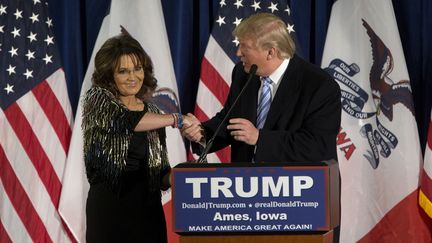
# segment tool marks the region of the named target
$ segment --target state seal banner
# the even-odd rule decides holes
[[[341,176],[341,223],[340,242],[431,242],[430,232],[421,217],[417,201],[418,195],[420,170],[422,163],[422,158],[409,78],[391,0],[338,0],[333,5],[322,61],[322,66],[339,84],[341,88],[342,115],[341,128],[337,138],[338,158]]]

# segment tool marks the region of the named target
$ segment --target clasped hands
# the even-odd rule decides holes
[[[234,118],[229,120],[229,124],[226,129],[230,130],[230,134],[235,140],[243,142],[250,145],[256,145],[258,138],[259,134],[259,130],[248,120],[243,118]],[[184,118],[184,125],[181,131],[182,136],[186,137],[190,141],[203,144],[202,143],[205,138],[204,130],[200,122],[193,114],[189,113],[183,116]]]

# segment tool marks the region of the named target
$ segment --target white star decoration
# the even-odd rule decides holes
[[[26,37],[29,38],[31,44],[32,41],[37,41],[36,37],[37,33],[30,32],[29,36]]]
[[[244,0],[236,0],[237,1],[233,4],[237,7],[238,10],[240,7],[243,7],[242,1]]]
[[[216,21],[219,25],[220,26],[223,24],[225,24],[225,20],[224,22],[225,17],[222,17],[220,15]]]
[[[220,8],[223,8],[221,7],[226,6],[225,0],[222,0],[218,3],[220,4]]]
[[[10,63],[8,69],[5,70],[9,73],[9,76],[14,73],[16,73],[15,70],[16,66],[11,66]]]
[[[19,11],[17,8],[16,11],[14,14],[16,18],[17,19],[22,18],[22,12],[24,11]]]
[[[13,89],[14,85],[10,85],[9,82],[6,87],[3,89],[6,90],[7,94],[12,93],[15,91]]]
[[[33,71],[32,70],[26,69],[26,72],[22,75],[26,76],[26,80],[27,79],[31,77],[32,79],[33,75],[32,76]]]
[[[50,56],[48,56],[47,53],[43,59],[45,62],[45,64],[52,63],[52,55]]]
[[[0,15],[6,14],[7,13],[6,8],[7,10],[7,6],[3,6],[1,3],[0,8]]]
[[[32,53],[29,49],[26,55],[25,53],[25,55],[28,59],[28,60],[36,58],[34,56],[35,51],[34,53],[34,50]]]
[[[37,22],[39,22],[38,16],[40,15],[38,13],[37,15],[34,13],[33,12],[31,17],[29,17],[32,21],[32,23]]]
[[[18,56],[17,52],[18,50],[18,48],[13,48],[15,47],[11,46],[11,50],[8,51],[11,55],[12,58],[14,55]]]
[[[38,4],[36,3],[41,3],[40,0],[33,0],[34,5]]]
[[[238,38],[236,36],[235,39],[232,41],[235,45],[236,46],[240,45],[239,44]]]
[[[14,27],[14,29],[11,33],[15,39],[17,36],[20,36],[20,32],[19,34],[20,30],[21,29],[16,29],[16,27]]]
[[[0,33],[4,33],[4,28],[3,30],[4,26],[3,24],[1,27],[0,25]]]
[[[270,9],[273,14],[274,11],[278,11],[277,4],[278,6],[277,2],[275,5],[272,1],[270,4],[272,4],[267,8]]]
[[[48,17],[45,23],[47,24],[49,28],[53,26],[52,21],[53,20]]]
[[[235,24],[237,27],[239,25],[242,20],[241,17],[239,20],[236,16],[236,20],[232,23]]]
[[[285,11],[289,14],[287,15],[290,15],[290,9],[288,5],[287,4],[287,8],[283,11]]]
[[[254,4],[250,6],[254,8],[254,11],[257,11],[257,9],[261,9],[260,4],[262,2],[258,2],[254,1]]]
[[[44,41],[46,42],[49,47],[50,44],[54,44],[53,39],[53,37],[50,37],[48,34],[47,37]]]
[[[290,25],[291,24],[287,24],[287,29],[289,33],[294,32],[295,32],[294,28],[294,24]]]

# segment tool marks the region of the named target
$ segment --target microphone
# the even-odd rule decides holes
[[[197,163],[204,163],[204,161],[209,151],[212,146],[214,140],[217,135],[222,127],[222,126],[226,121],[231,113],[233,108],[236,104],[251,81],[253,76],[256,74],[257,68],[258,68],[256,64],[252,64],[250,69],[249,72],[248,78],[246,83],[243,87],[238,95],[225,115],[222,121],[218,126],[210,140],[207,143],[205,147],[200,156],[196,162]]]

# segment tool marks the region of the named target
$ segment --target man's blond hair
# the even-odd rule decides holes
[[[276,48],[278,51],[278,57],[282,59],[286,58],[290,58],[294,55],[295,51],[295,44],[288,32],[286,24],[278,17],[272,14],[268,13],[257,13],[243,20],[233,31],[233,35],[239,39],[249,39],[254,40],[254,44],[259,48],[264,49]]]

